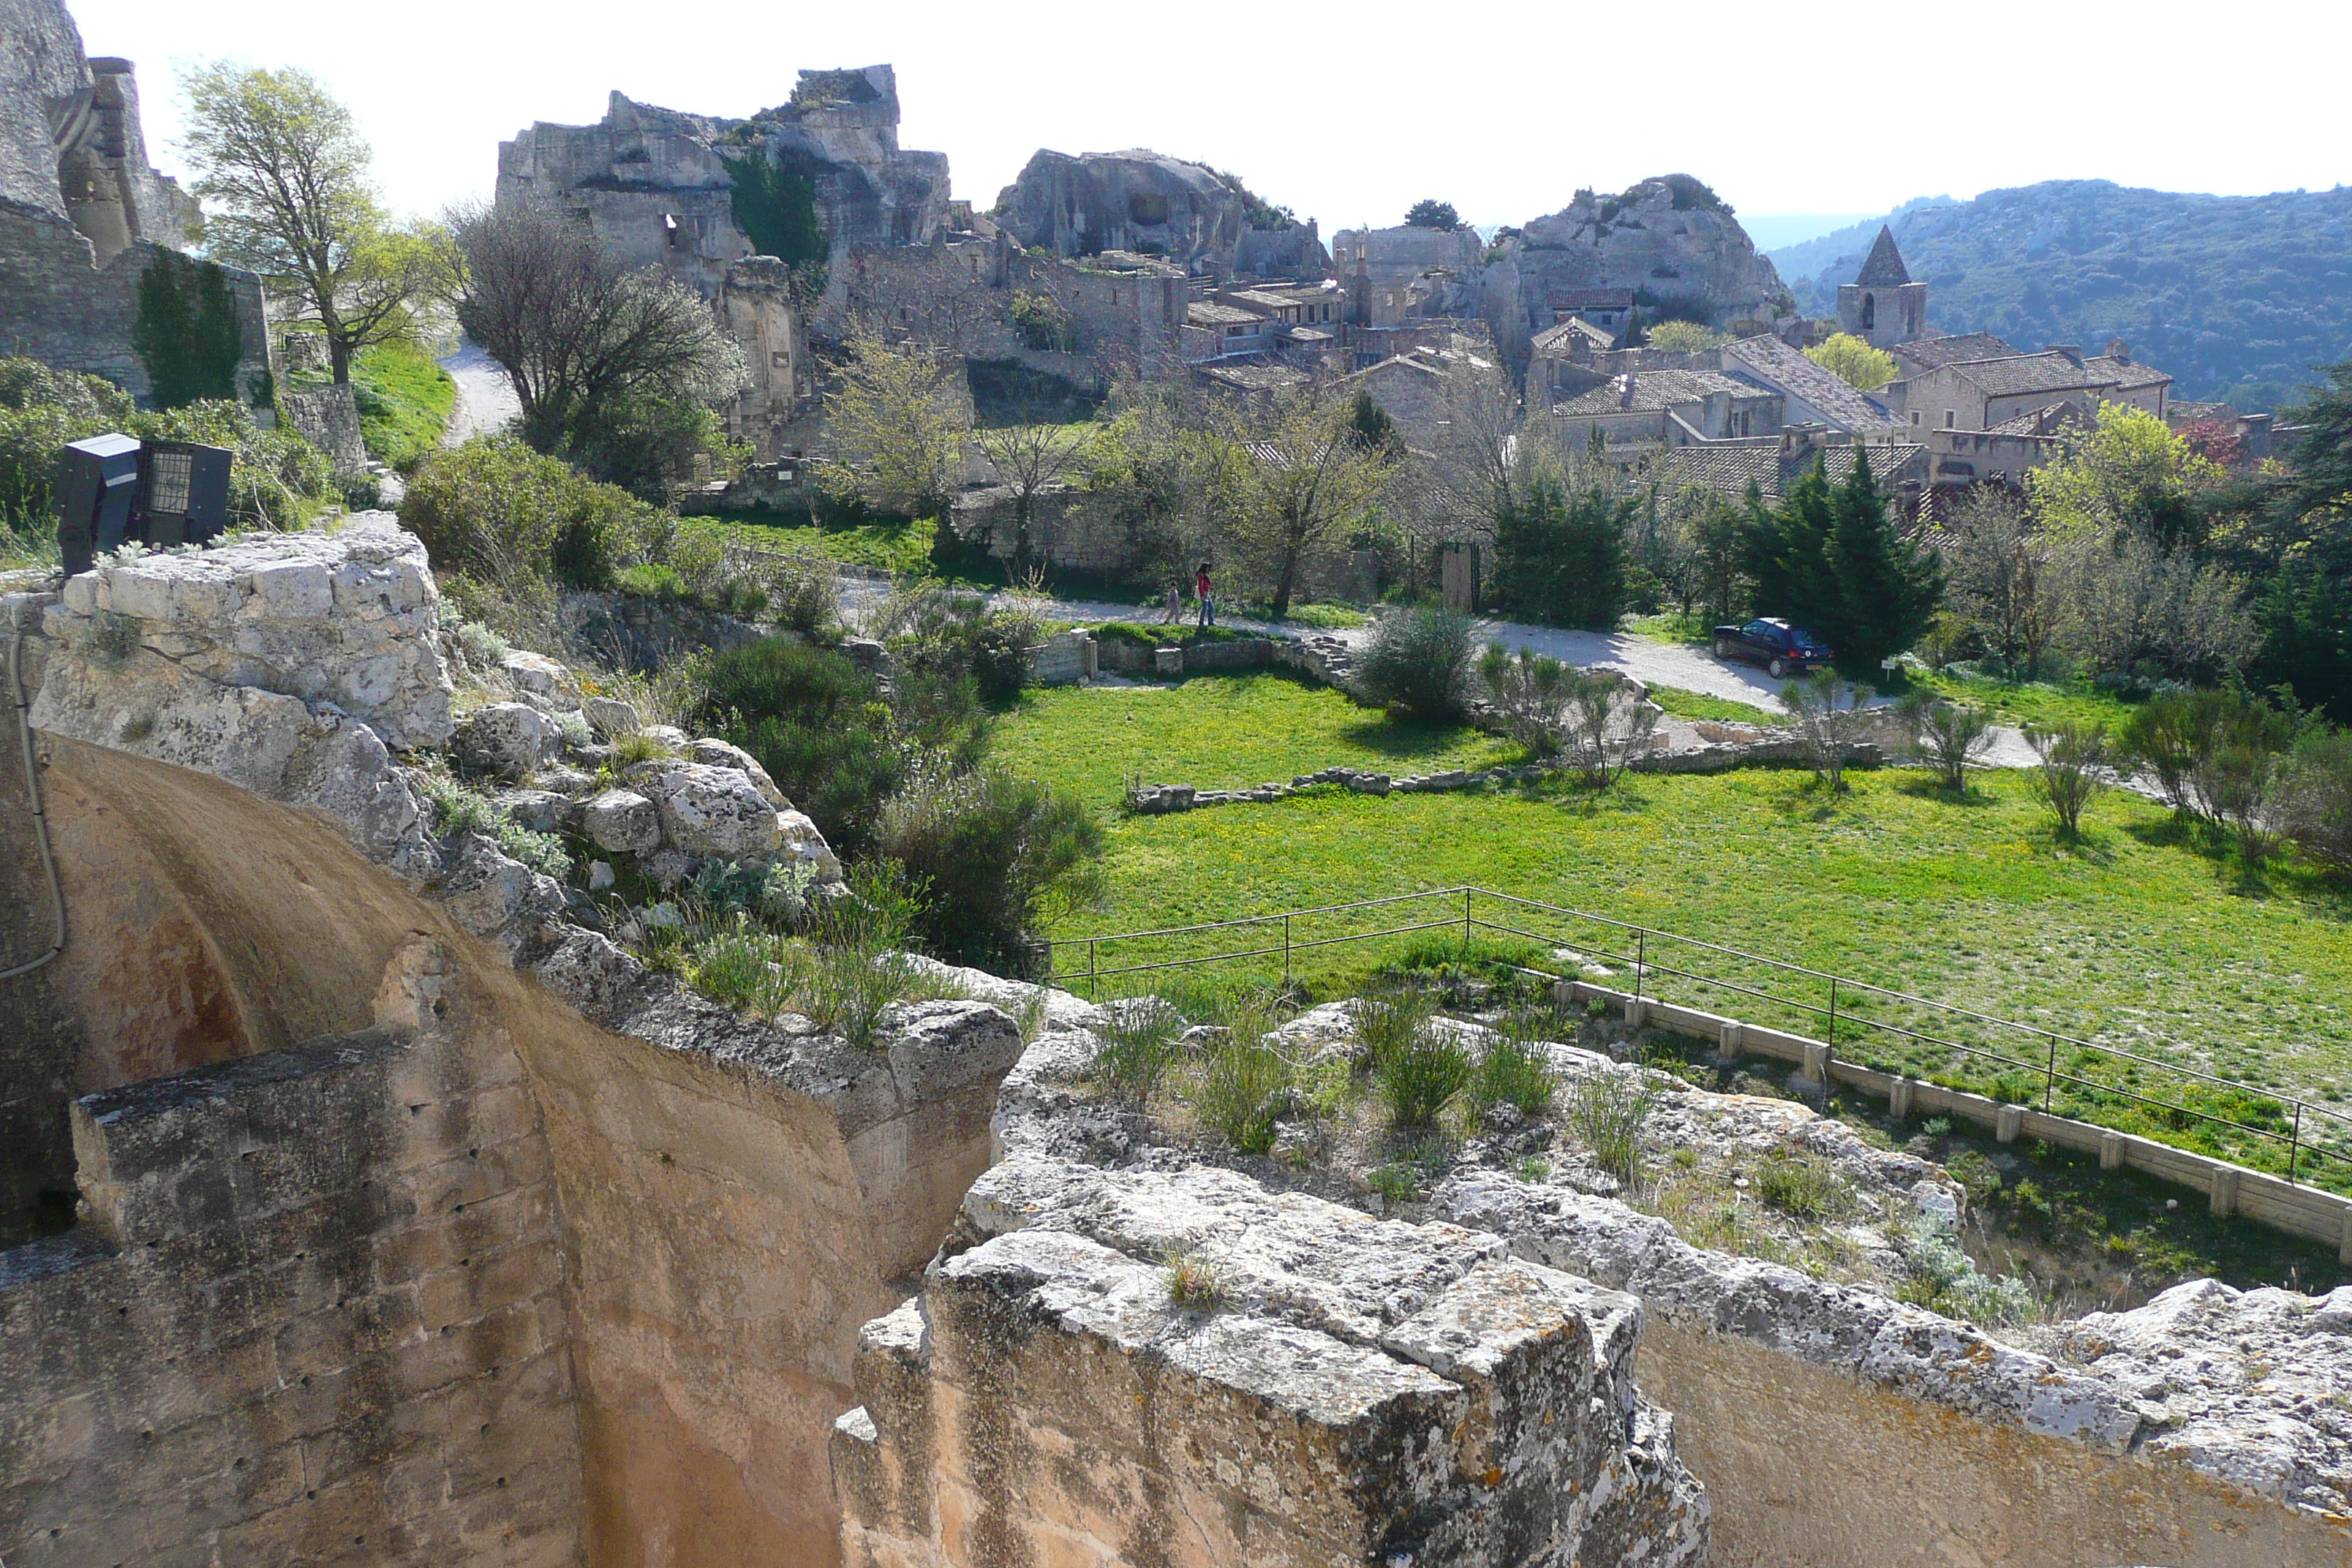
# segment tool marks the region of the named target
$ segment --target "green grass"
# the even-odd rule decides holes
[[[364,350],[352,363],[352,388],[361,420],[363,443],[371,458],[403,471],[437,447],[456,404],[457,384],[424,350],[406,344],[385,344]]]
[[[751,511],[729,514],[725,520],[730,534],[742,543],[754,548],[812,555],[845,563],[876,567],[895,573],[932,574],[936,521],[929,519],[833,527],[812,523],[804,515],[778,512]]]
[[[1911,676],[1912,682],[1951,700],[1991,709],[2000,722],[2019,726],[2065,721],[2105,723],[2111,736],[2118,731],[2133,711],[2132,706],[2080,680],[2067,683],[2004,681],[1947,670]]]
[[[1741,702],[1666,686],[1651,685],[1649,698],[1666,713],[1690,719],[1769,725],[1786,724],[1788,714]]]
[[[1361,796],[1339,792],[1165,816],[1120,818],[1115,808],[1126,775],[1211,787],[1255,784],[1341,762],[1402,773],[1495,759],[1498,743],[1465,731],[1401,731],[1328,693],[1265,677],[1196,679],[1172,689],[1062,690],[1042,694],[1003,721],[998,753],[1013,765],[1077,790],[1107,820],[1106,901],[1065,921],[1061,937],[1215,921],[1468,883],[1728,944],[2217,1073],[2239,1083],[2206,1101],[2262,1116],[2266,1089],[2352,1110],[2352,892],[2292,863],[2250,891],[2145,800],[2113,793],[2093,804],[2081,844],[2059,843],[2017,773],[1987,773],[1959,802],[1900,771],[1852,774],[1853,792],[1832,799],[1799,771],[1748,771],[1710,777],[1632,775],[1598,802],[1562,784],[1470,795]],[[1920,1020],[1847,994],[1841,1000],[1840,1049],[2010,1098],[2039,1100],[2039,1073],[1985,1073],[1865,1026]],[[1324,994],[1354,984],[1398,939],[1297,952],[1293,968]],[[1822,1033],[1820,1017],[1657,976],[1665,994],[1717,1011]],[[1295,942],[1405,922],[1458,919],[1458,909],[1424,904],[1295,924]],[[2269,1165],[2268,1145],[2150,1120],[2146,1131]],[[1519,921],[1537,935],[1605,955],[1622,942],[1604,928],[1541,921]],[[1722,963],[1716,971],[1820,1005],[1815,988]],[[2114,1058],[2063,1051],[2059,1062],[2105,1082],[2131,1082]],[[1111,950],[1101,966],[1178,955],[1174,942]],[[2331,1180],[2352,1180],[2352,1163],[2335,1160]]]
[[[1684,616],[1670,610],[1650,615],[1629,614],[1620,618],[1620,629],[1648,640],[1680,645],[1706,645],[1711,637],[1713,624],[1701,615]]]
[[[1116,806],[1128,776],[1140,772],[1146,783],[1190,783],[1205,789],[1247,786],[1342,764],[1401,776],[1517,760],[1516,747],[1466,726],[1423,726],[1393,722],[1335,692],[1281,673],[1197,677],[1171,687],[1059,688],[1033,691],[999,724],[992,753],[1017,772],[1053,781],[1107,810]]]

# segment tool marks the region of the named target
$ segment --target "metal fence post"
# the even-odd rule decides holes
[[[1283,918],[1284,965],[1284,981],[1286,991],[1290,986],[1292,978],[1291,939],[1291,915],[1286,911]]]
[[[1642,998],[1644,975],[1646,967],[1646,930],[1637,928],[1637,952],[1634,969],[1635,989],[1634,994],[1637,1001]]]
[[[1835,1043],[1835,1028],[1837,1017],[1837,978],[1832,975],[1829,982],[1828,1024],[1826,1033],[1826,1042],[1833,1047]]]
[[[1472,931],[1472,889],[1465,885],[1464,889],[1464,924],[1463,931],[1462,964],[1466,968],[1468,961],[1468,949],[1471,943]]]
[[[1090,939],[1088,942],[1089,961],[1089,1002],[1099,1002],[1097,979],[1098,959],[1098,940]]]
[[[2290,1184],[2295,1184],[2300,1140],[2300,1126],[2303,1110],[2303,1102],[2298,1100],[2295,1103],[2295,1114],[2291,1136],[2289,1170],[2288,1174]]]
[[[2054,1098],[2054,1066],[2055,1040],[2054,1037],[2050,1039],[2048,1048],[2048,1060],[2046,1068],[2044,1113],[2052,1114]]]

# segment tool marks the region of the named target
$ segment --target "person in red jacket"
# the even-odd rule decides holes
[[[1214,599],[1210,562],[1204,561],[1200,563],[1195,574],[1195,588],[1199,609],[1198,626],[1203,628],[1215,626]]]

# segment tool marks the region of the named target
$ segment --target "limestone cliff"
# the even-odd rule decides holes
[[[879,65],[852,70],[804,71],[790,101],[744,120],[706,117],[635,102],[615,91],[603,121],[589,126],[535,123],[499,149],[498,192],[501,198],[541,192],[587,219],[610,248],[637,265],[664,264],[709,291],[717,289],[730,263],[754,254],[775,254],[789,261],[814,260],[851,246],[928,244],[946,219],[950,191],[948,162],[943,153],[904,151],[898,145],[899,104],[891,67]]]
[[[1794,304],[1769,260],[1759,254],[1728,207],[1701,183],[1685,174],[1645,179],[1621,195],[1605,197],[1581,191],[1564,210],[1531,220],[1500,247],[1517,266],[1520,298],[1530,312],[1547,310],[1556,294],[1599,290],[1626,290],[1654,310],[1696,312],[1723,328],[1743,321],[1769,322],[1793,314]]]
[[[1025,247],[1040,247],[1065,258],[1121,250],[1165,258],[1191,271],[1310,278],[1324,276],[1328,259],[1312,224],[1288,223],[1209,166],[1142,149],[1075,155],[1041,149],[999,197],[996,216]]]

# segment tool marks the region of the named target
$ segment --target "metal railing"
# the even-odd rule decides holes
[[[1349,943],[1455,932],[1465,958],[1481,931],[1536,943],[1560,954],[1625,966],[1634,998],[1670,1003],[1661,982],[1685,994],[1738,996],[1818,1025],[1826,1045],[1893,1043],[1990,1068],[1999,1100],[2030,1105],[2038,1088],[2041,1110],[2098,1124],[2100,1110],[2120,1100],[2172,1120],[2177,1132],[2200,1122],[2272,1143],[2284,1152],[2287,1180],[2299,1184],[2306,1160],[2325,1156],[2343,1163],[2342,1176],[2352,1183],[2352,1116],[2305,1100],[2017,1020],[1657,928],[1471,886],[1455,887],[1199,924],[1055,940],[1047,957],[1058,983],[1074,988],[1083,981],[1091,999],[1122,977],[1237,963],[1280,964],[1283,984],[1292,984],[1301,957]],[[1402,921],[1321,935],[1320,926],[1366,910]],[[2188,1102],[2199,1093],[2242,1100],[2241,1114]],[[1105,964],[1106,949],[1144,945],[1142,960]],[[1528,927],[1563,923],[1600,932],[1599,942]],[[2177,1098],[2142,1091],[2148,1075],[2170,1081]],[[1924,1077],[1915,1064],[1881,1057],[1886,1069]],[[1168,950],[1213,942],[1220,951],[1162,956]],[[1530,973],[1555,981],[1577,976],[1524,965]],[[1225,946],[1223,933],[1238,936],[1241,946]]]

